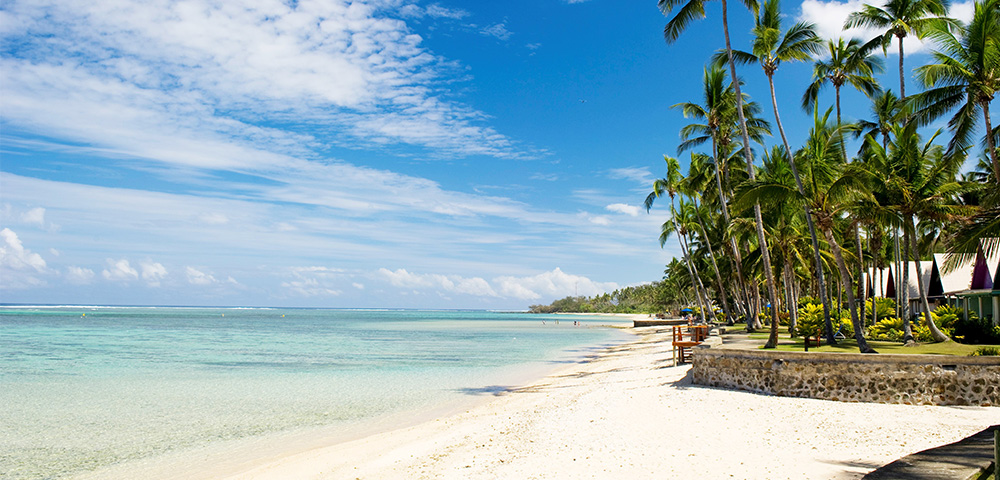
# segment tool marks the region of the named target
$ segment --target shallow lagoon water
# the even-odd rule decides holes
[[[340,426],[348,432],[401,412],[431,410],[458,397],[491,391],[523,371],[574,360],[600,347],[623,341],[628,335],[610,328],[592,328],[609,322],[605,319],[583,319],[583,328],[572,325],[577,318],[488,312],[104,307],[0,307],[0,405],[0,477],[13,479],[64,478],[114,465],[217,444],[318,427]]]

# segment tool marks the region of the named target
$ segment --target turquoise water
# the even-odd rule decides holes
[[[584,319],[582,328],[573,325],[575,318],[489,312],[99,307],[0,307],[0,465],[0,479],[62,478],[112,465],[224,442],[319,427],[342,426],[345,432],[400,412],[428,410],[455,398],[495,391],[518,370],[570,361],[598,348],[622,341],[626,334],[610,328],[593,328],[607,320]]]

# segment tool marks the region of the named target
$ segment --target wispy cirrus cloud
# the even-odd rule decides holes
[[[59,132],[61,136],[129,155],[159,160],[184,161],[208,168],[231,168],[234,157],[272,164],[281,160],[258,152],[220,154],[218,145],[238,138],[247,148],[264,145],[281,153],[300,153],[317,142],[307,130],[320,126],[354,137],[356,142],[390,142],[447,150],[450,154],[518,157],[526,154],[509,139],[484,124],[482,113],[443,97],[437,85],[461,74],[454,64],[427,51],[403,20],[390,17],[400,2],[376,0],[361,2],[307,0],[293,3],[221,4],[213,2],[120,2],[9,2],[5,7],[2,37],[9,46],[1,64],[5,94],[5,118],[24,128]],[[409,9],[436,18],[461,18],[467,14],[435,5]],[[287,123],[281,130],[260,125],[261,113]]]

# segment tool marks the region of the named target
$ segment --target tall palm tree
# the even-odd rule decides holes
[[[702,299],[702,292],[704,288],[695,268],[687,246],[686,229],[682,229],[681,223],[677,221],[677,212],[675,206],[675,200],[683,178],[680,172],[680,164],[675,158],[664,155],[664,159],[667,165],[667,169],[665,177],[655,180],[652,192],[648,194],[644,202],[644,206],[649,213],[656,199],[665,194],[669,195],[671,202],[670,206],[671,216],[669,220],[663,224],[660,237],[661,246],[665,244],[672,232],[677,234],[683,254],[686,260],[692,284],[695,290],[700,312],[704,319],[705,309],[704,305],[708,303],[706,298],[704,303]]]
[[[738,128],[735,110],[735,90],[732,84],[727,82],[726,71],[716,65],[705,68],[703,84],[703,103],[685,102],[675,104],[670,108],[680,108],[686,118],[696,119],[695,123],[688,124],[681,129],[681,143],[676,150],[680,153],[710,141],[712,150],[712,161],[717,192],[722,214],[727,224],[730,222],[727,189],[723,187],[723,177],[729,178],[729,161],[738,143],[734,137]],[[742,104],[749,134],[754,142],[762,144],[764,135],[770,135],[770,124],[765,120],[758,118],[760,108],[757,103],[745,98]],[[746,292],[746,285],[741,268],[742,254],[735,238],[730,237],[729,245],[733,253],[731,260],[737,274],[737,292]]]
[[[915,97],[915,104],[927,120],[933,119],[956,107],[960,107],[948,124],[954,136],[948,145],[948,154],[954,155],[969,145],[981,111],[985,127],[985,142],[997,184],[1000,185],[1000,162],[997,155],[990,115],[990,104],[1000,86],[1000,0],[987,0],[976,3],[972,21],[956,32],[951,29],[952,25],[941,21],[932,23],[925,33],[941,47],[932,53],[935,62],[916,68],[917,78],[927,87],[936,86]]]
[[[754,38],[751,52],[732,51],[732,59],[740,63],[759,63],[768,80],[775,119],[796,184],[800,193],[804,194],[800,179],[780,117],[774,85],[774,75],[782,61],[803,61],[809,59],[811,54],[818,52],[821,46],[821,40],[816,34],[813,25],[801,22],[795,24],[782,34],[780,5],[779,0],[767,0],[752,31]],[[814,259],[819,277],[821,297],[824,309],[826,341],[831,344],[836,344],[830,318],[830,306],[825,294],[825,280],[822,273],[819,248],[812,217],[807,204],[803,203],[808,225],[812,236],[814,251]],[[777,344],[776,330],[772,330],[773,334],[763,348],[775,348]],[[716,62],[725,61],[718,53],[715,57]]]
[[[814,112],[814,124],[805,147],[796,154],[803,163],[803,170],[808,188],[802,193],[783,183],[771,182],[751,182],[735,202],[742,206],[751,201],[765,202],[770,205],[778,205],[791,201],[804,201],[809,203],[816,225],[823,233],[835,258],[843,290],[847,298],[859,351],[863,353],[876,353],[865,340],[852,285],[852,279],[845,262],[842,248],[837,240],[834,231],[835,220],[850,209],[854,201],[867,195],[866,186],[860,183],[858,178],[848,172],[841,153],[842,131],[848,127],[829,124],[830,109],[823,115]]]
[[[664,29],[665,40],[669,43],[674,42],[692,21],[705,16],[704,5],[707,0],[676,0],[658,0],[658,6],[665,15],[669,15],[676,7],[680,7],[674,17],[670,19]],[[735,94],[736,108],[742,140],[743,151],[749,176],[754,180],[755,174],[750,139],[743,107],[743,98],[739,81],[734,81],[733,85]],[[771,262],[763,229],[763,224],[759,204],[754,209],[756,234],[761,245],[762,259],[766,266],[765,277],[769,292],[772,298],[776,298],[776,288],[770,266]],[[736,72],[736,66],[732,59],[732,52],[728,22],[728,0],[720,0],[721,6],[721,16],[726,49],[729,60],[730,74],[731,79],[738,79]],[[742,0],[745,5],[753,11],[756,17],[758,9],[757,0]],[[757,310],[752,310],[748,325],[757,324]]]
[[[948,0],[888,0],[881,8],[866,3],[860,11],[851,13],[844,24],[844,28],[866,27],[878,29],[884,32],[870,41],[865,48],[867,49],[875,45],[881,45],[885,54],[894,38],[898,44],[899,61],[900,98],[906,98],[905,87],[904,54],[903,39],[912,34],[920,37],[928,25],[936,18],[946,14],[948,7]]]
[[[819,93],[825,85],[829,84],[833,86],[835,91],[837,122],[841,124],[841,88],[845,85],[849,85],[862,92],[870,98],[881,90],[874,74],[882,72],[884,68],[881,59],[868,55],[866,51],[862,50],[862,42],[857,39],[852,39],[846,42],[842,37],[835,40],[827,40],[826,45],[830,58],[817,60],[814,63],[813,80],[802,97],[802,108],[807,111],[812,111],[817,100]]]

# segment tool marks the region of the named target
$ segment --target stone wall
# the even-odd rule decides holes
[[[1000,406],[1000,357],[965,357],[930,355],[912,355],[784,352],[701,347],[695,349],[692,370],[694,383],[784,396],[805,397],[840,401],[911,404]]]

